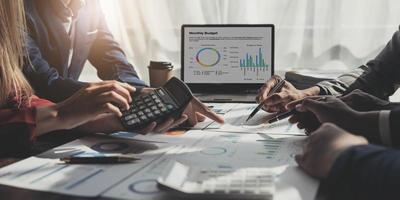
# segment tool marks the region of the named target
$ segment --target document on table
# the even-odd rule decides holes
[[[204,122],[197,124],[193,129],[204,130],[212,130],[226,132],[251,133],[279,134],[300,135],[304,135],[304,131],[297,128],[297,126],[292,124],[288,123],[287,119],[276,122],[272,124],[267,123],[268,119],[272,118],[274,115],[261,110],[250,120],[247,123],[246,120],[251,112],[257,107],[257,104],[230,103],[212,103],[214,104],[209,104],[216,113],[223,115],[226,121],[225,125],[219,125],[219,124],[208,119]]]
[[[103,196],[119,199],[169,199],[168,193],[159,190],[156,184],[156,180],[164,170],[165,164],[171,160],[175,160],[190,166],[242,169],[252,167],[263,167],[271,168],[277,175],[275,200],[284,199],[314,199],[318,186],[318,181],[310,177],[298,168],[293,159],[295,155],[301,152],[305,136],[295,136],[285,135],[281,138],[275,139],[267,134],[245,134],[232,132],[192,130],[178,134],[171,135],[163,134],[153,134],[148,136],[134,135],[128,139],[119,138],[114,136],[95,135],[83,138],[61,146],[34,157],[29,158],[9,166],[0,169],[0,184],[35,190],[89,197]],[[141,158],[137,162],[125,164],[105,165],[79,164],[69,165],[59,162],[57,158],[79,154],[126,154]]]
[[[230,168],[237,169],[255,167],[261,168],[270,167],[278,176],[276,186],[275,200],[286,199],[313,199],[316,194],[318,186],[318,181],[306,175],[303,171],[299,170],[294,160],[294,155],[301,152],[303,142],[305,137],[301,136],[296,136],[278,139],[272,139],[259,134],[243,134],[204,131],[189,131],[188,134],[192,137],[198,134],[203,136],[191,145],[181,145],[165,154],[137,173],[128,178],[105,193],[104,196],[111,198],[124,199],[166,199],[173,198],[163,191],[158,188],[156,180],[162,173],[165,169],[167,163],[171,160],[177,161],[189,166],[189,165],[205,168],[209,167],[216,168]]]
[[[9,166],[0,169],[0,184],[29,189],[59,193],[63,194],[90,197],[98,196],[108,188],[111,187],[122,179],[139,170],[168,151],[169,148],[173,148],[173,146],[165,144],[131,140],[117,139],[109,137],[99,136],[89,136],[61,146],[46,152],[35,157],[31,157]],[[141,159],[140,161],[128,164],[104,165],[74,164],[70,165],[60,162],[58,158],[75,155],[91,154],[116,154],[114,153],[127,154],[132,154]]]

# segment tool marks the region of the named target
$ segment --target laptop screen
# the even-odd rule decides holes
[[[191,84],[259,84],[263,83],[270,78],[273,73],[273,41],[274,33],[273,25],[184,25],[182,29],[182,77],[185,82]]]

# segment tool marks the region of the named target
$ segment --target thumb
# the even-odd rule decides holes
[[[298,154],[296,155],[295,156],[295,160],[297,164],[301,167],[302,167],[304,163],[304,159],[302,154]]]

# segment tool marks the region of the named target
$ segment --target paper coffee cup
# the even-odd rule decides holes
[[[155,88],[163,86],[173,75],[172,71],[173,69],[173,65],[169,62],[164,62],[150,61],[150,65],[148,67],[149,70],[150,86]]]

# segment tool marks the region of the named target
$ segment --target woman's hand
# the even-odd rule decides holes
[[[72,96],[66,100],[56,105],[56,108],[58,112],[57,118],[62,121],[66,129],[68,129],[76,127],[94,119],[99,115],[104,114],[112,114],[119,117],[122,116],[121,110],[129,109],[129,104],[132,100],[130,93],[135,91],[135,88],[128,84],[115,81],[103,81],[105,82],[93,83],[77,92]]]
[[[69,98],[63,102],[49,106],[41,107],[37,108],[36,119],[36,134],[38,135],[56,130],[67,129],[71,129],[77,127],[95,119],[99,116],[105,114],[110,114],[117,117],[123,116],[120,110],[129,109],[129,104],[132,100],[130,93],[135,91],[135,88],[125,83],[120,83],[116,81],[106,81],[102,82],[89,84],[87,87],[81,89]]]

